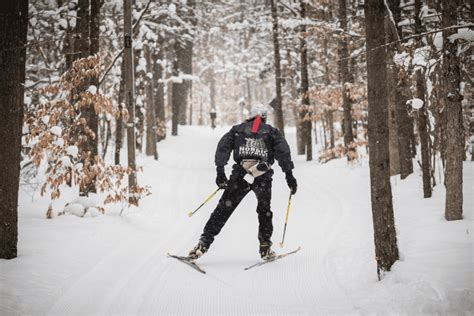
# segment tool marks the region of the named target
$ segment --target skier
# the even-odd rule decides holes
[[[260,257],[265,260],[272,259],[275,255],[271,248],[272,244],[271,237],[273,232],[271,203],[271,188],[273,171],[271,167],[276,159],[286,176],[286,180],[292,194],[296,194],[297,182],[292,173],[293,165],[288,144],[278,130],[266,123],[267,112],[263,105],[252,106],[250,117],[244,123],[234,126],[221,139],[218,144],[215,156],[215,161],[217,174],[216,183],[224,192],[216,208],[211,215],[205,227],[198,243],[189,253],[188,258],[195,260],[207,252],[215,237],[219,233],[234,210],[249,191],[254,191],[258,201],[257,209],[259,224],[258,238],[260,243]],[[235,163],[232,168],[232,172],[228,181],[223,167],[228,163],[232,150]],[[247,174],[251,174],[255,179],[250,185],[243,177]]]

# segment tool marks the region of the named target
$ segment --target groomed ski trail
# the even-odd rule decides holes
[[[166,232],[155,231],[147,224],[147,232],[137,231],[105,256],[89,271],[64,289],[48,313],[59,314],[87,313],[92,314],[189,314],[226,313],[233,312],[239,314],[309,312],[350,312],[355,307],[331,278],[325,266],[326,257],[334,245],[334,239],[348,228],[339,226],[347,211],[336,195],[326,188],[327,184],[314,176],[307,176],[298,163],[295,171],[300,191],[295,195],[290,216],[285,248],[280,250],[278,243],[281,236],[288,189],[281,170],[275,165],[276,172],[272,203],[274,215],[274,247],[277,252],[289,251],[301,243],[302,249],[299,253],[267,266],[249,271],[243,271],[244,267],[259,260],[258,253],[256,200],[252,192],[240,204],[207,254],[197,262],[208,274],[203,275],[165,256],[168,251],[185,255],[196,242],[209,215],[215,206],[221,193],[190,219],[185,215],[215,188],[213,158],[215,147],[223,130],[208,131],[198,134],[183,129],[180,136],[167,141],[160,152],[160,161],[145,160],[145,173],[156,174],[153,184],[156,202],[140,206],[147,213],[166,212],[173,227]],[[162,190],[171,178],[174,185]],[[311,202],[302,198],[309,195],[315,197]],[[161,202],[174,208],[164,210]],[[85,288],[94,288],[94,291],[84,292]],[[319,168],[312,163],[311,168]],[[148,209],[153,204],[155,209]]]
[[[472,196],[465,201],[465,220],[447,223],[443,220],[442,197],[444,192],[437,186],[432,199],[423,199],[417,175],[411,176],[403,182],[392,182],[396,221],[401,259],[383,282],[377,282],[370,203],[369,172],[365,158],[360,165],[348,166],[342,158],[321,166],[317,161],[306,162],[304,156],[296,156],[294,128],[286,131],[296,165],[294,174],[298,181],[298,192],[293,196],[284,249],[280,247],[289,190],[279,166],[275,164],[272,199],[274,232],[273,240],[276,253],[284,253],[301,246],[300,252],[284,259],[249,271],[242,269],[259,261],[257,231],[256,197],[251,191],[234,212],[208,252],[197,262],[207,274],[202,274],[166,256],[168,252],[184,256],[195,245],[210,214],[216,205],[222,191],[190,219],[187,215],[215,190],[214,152],[219,139],[229,128],[180,127],[179,137],[170,137],[158,144],[159,162],[139,156],[138,164],[145,169],[138,177],[139,184],[151,185],[153,194],[140,202],[140,208],[126,210],[118,217],[119,209],[110,209],[107,216],[83,219],[72,216],[63,216],[50,220],[45,220],[42,210],[47,208],[49,202],[46,197],[31,202],[31,197],[23,193],[20,203],[19,224],[19,258],[0,263],[0,315],[169,315],[241,315],[264,314],[278,315],[299,314],[434,314],[457,314],[474,309],[471,298],[473,294],[472,233],[465,233],[472,231]],[[474,175],[467,173],[465,190],[473,185]],[[444,242],[447,233],[451,243]]]

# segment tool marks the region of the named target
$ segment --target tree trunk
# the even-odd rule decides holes
[[[183,56],[180,60],[180,68],[182,72],[188,75],[192,75],[193,71],[192,63],[193,51],[193,42],[192,35],[187,28],[184,32],[183,41],[184,45],[181,49],[183,50],[181,54]],[[180,111],[179,124],[183,125],[187,125],[188,101],[193,101],[188,99],[191,94],[192,84],[192,80],[186,80],[184,83],[185,95],[183,101],[180,106]],[[194,0],[187,0],[187,11],[182,13],[183,19],[187,22],[191,24],[195,25],[194,12],[193,13],[195,2]],[[190,118],[190,125],[191,123],[191,116]]]
[[[142,72],[136,73],[136,69],[139,63],[141,54],[142,48],[138,49],[134,49],[133,58],[134,80],[135,88],[134,86],[135,106],[135,129],[136,151],[139,153],[143,153],[144,146],[145,124],[145,107],[144,98],[146,94],[145,91],[146,81],[144,71]],[[138,98],[141,102],[137,102]]]
[[[156,144],[156,129],[157,131],[156,122],[155,105],[153,97],[154,97],[154,81],[148,78],[148,74],[151,74],[153,70],[153,64],[149,47],[148,44],[144,46],[144,53],[146,61],[147,82],[145,82],[146,86],[146,156],[154,156],[154,160],[158,160],[158,156]]]
[[[90,42],[90,0],[78,0],[78,7],[75,32],[76,38],[74,42],[74,48],[75,52],[74,56],[74,60],[90,57]],[[89,169],[92,164],[93,158],[94,150],[90,144],[91,139],[89,136],[86,141],[81,143],[79,147],[81,160],[84,169]],[[91,192],[95,192],[95,179],[88,179],[88,181],[81,181],[79,191],[80,196],[87,196]],[[93,110],[93,104],[80,108],[79,110],[86,121],[88,126]],[[78,87],[75,94],[78,95],[82,92],[86,91],[92,80],[88,79],[79,87]],[[81,131],[80,134],[85,134],[85,131]],[[82,135],[75,135],[75,137],[79,137]],[[79,102],[77,99],[72,102]],[[95,130],[95,132],[97,137],[97,130]]]
[[[353,143],[354,138],[352,130],[352,120],[351,107],[350,92],[346,84],[348,84],[351,80],[349,72],[348,57],[348,46],[346,34],[348,32],[347,27],[347,15],[346,0],[339,0],[339,16],[340,28],[344,31],[339,42],[339,69],[342,89],[343,109],[344,144],[348,161],[355,159],[355,147],[350,145]]]
[[[393,63],[387,63],[387,84],[388,94],[389,116],[389,133],[390,175],[392,176],[400,174],[400,157],[398,147],[398,134],[396,116],[396,97],[395,99],[397,73]],[[393,54],[389,49],[388,53],[388,60],[393,60]]]
[[[121,80],[119,85],[118,106],[119,112],[119,116],[116,120],[116,125],[115,150],[114,161],[116,165],[120,165],[120,154],[122,146],[123,140],[123,119],[122,112],[125,105],[124,103],[125,97],[125,61],[126,60],[122,59],[121,70]]]
[[[215,100],[216,95],[215,80],[215,76],[214,69],[210,67],[209,72],[210,70],[210,76],[209,80],[210,88],[209,86],[210,94],[209,92],[210,98],[210,102],[211,110],[210,115],[211,113],[211,127],[214,128],[216,127],[215,124],[216,115],[217,115]],[[212,114],[215,113],[214,117],[213,118]]]
[[[364,8],[366,23],[368,92],[369,134],[369,159],[373,224],[377,269],[379,280],[383,277],[384,272],[389,271],[394,263],[399,258],[394,219],[390,178],[389,155],[388,115],[386,78],[386,53],[383,47],[385,42],[384,21],[384,6],[382,1],[376,0],[366,0]]]
[[[463,207],[463,197],[462,176],[463,166],[464,138],[462,108],[462,97],[460,94],[460,78],[461,78],[459,61],[457,55],[457,45],[456,41],[451,42],[448,37],[457,32],[454,30],[447,30],[443,32],[443,75],[445,108],[444,110],[446,117],[446,164],[445,177],[446,193],[445,214],[446,220],[457,220],[462,219]],[[460,0],[453,0],[442,2],[442,24],[444,28],[457,24],[457,18],[456,13]]]
[[[185,50],[182,48],[181,44],[177,38],[174,46],[175,52],[175,56],[173,62],[173,76],[174,78],[172,84],[172,135],[177,137],[178,133],[178,127],[181,109],[186,101],[186,85],[184,81],[181,77],[182,73],[180,66],[182,62],[181,61],[184,57]]]
[[[293,112],[296,129],[297,154],[301,155],[305,154],[305,145],[304,140],[302,134],[302,126],[301,121],[299,117],[298,105],[297,100],[297,89],[295,81],[295,78],[297,75],[295,68],[293,67],[293,63],[290,49],[290,45],[286,45],[287,52],[288,66],[288,74],[290,87],[291,103],[292,110]]]
[[[90,55],[94,55],[98,53],[100,48],[100,42],[99,38],[100,34],[100,9],[103,1],[90,1],[90,19],[83,25],[81,25],[81,36],[85,36],[88,31],[88,44],[84,40],[82,49],[83,51],[82,58],[86,57]],[[98,140],[99,136],[98,131],[98,116],[95,111],[94,104],[90,104],[88,107],[81,109],[81,115],[86,119],[88,128],[95,134],[95,138],[88,138],[82,149],[85,152],[89,154],[88,159],[90,164],[93,165],[95,161],[95,158],[98,154]],[[95,177],[81,189],[81,195],[87,195],[90,193],[94,193],[97,191],[96,186],[96,180]],[[99,77],[92,77],[90,80],[90,85],[93,85],[99,88]],[[87,14],[85,12],[83,16],[85,18]],[[88,52],[84,51],[89,48]]]
[[[430,158],[429,137],[429,133],[427,119],[427,105],[425,99],[425,81],[423,72],[420,69],[416,71],[416,96],[423,101],[423,107],[418,112],[418,118],[417,122],[419,137],[420,138],[421,152],[422,177],[424,198],[428,198],[432,196],[431,175]],[[420,15],[422,4],[422,0],[415,0],[415,34],[420,34],[422,31],[422,27]],[[422,46],[423,44],[421,40],[418,41],[418,46]]]
[[[123,55],[125,66],[125,101],[128,111],[129,118],[127,124],[127,143],[128,165],[132,170],[128,177],[129,192],[133,192],[137,185],[136,173],[135,134],[135,109],[134,86],[135,86],[134,79],[134,66],[132,38],[132,11],[131,0],[124,0],[124,55]],[[129,198],[129,203],[138,205],[138,199],[131,195]]]
[[[28,21],[28,0],[14,0],[0,5],[0,41],[2,45],[0,53],[0,172],[2,179],[0,186],[0,258],[9,259],[17,257],[18,226],[18,197],[20,170],[22,126],[23,118],[26,51],[25,47]]]
[[[282,83],[281,76],[280,55],[279,42],[278,17],[278,11],[277,4],[274,2],[278,0],[271,0],[271,7],[273,26],[273,33],[274,55],[275,75],[276,89],[275,117],[274,115],[275,122],[275,126],[281,133],[284,137],[284,124],[282,106],[282,94],[281,87]],[[311,128],[310,131],[311,134]]]
[[[153,80],[155,84],[154,97],[155,107],[155,111],[157,119],[158,130],[157,139],[158,142],[166,138],[166,131],[165,102],[164,87],[163,78],[163,74],[164,70],[162,64],[164,58],[163,49],[164,46],[162,41],[160,41],[161,44],[154,50],[158,50],[158,54],[154,54],[153,61],[154,63]]]
[[[407,78],[408,75],[404,69],[393,64],[394,70],[394,78],[396,83],[395,87],[396,121],[398,133],[398,147],[401,179],[404,179],[413,172],[412,149],[412,141],[414,134],[413,121],[408,115],[406,103],[408,99],[409,84]],[[388,0],[387,2],[393,16],[394,24],[390,23],[393,28],[389,34],[392,36],[389,36],[391,40],[402,38],[402,33],[398,24],[401,20],[400,0]]]
[[[309,95],[308,93],[309,89],[308,66],[307,55],[306,32],[306,26],[302,25],[300,33],[301,33],[300,45],[301,63],[301,82],[302,104],[301,119],[303,127],[302,129],[305,146],[306,158],[307,161],[311,161],[313,159],[312,154],[312,125],[311,116]],[[300,4],[301,10],[301,18],[304,19],[306,18],[306,12],[307,4],[303,0]]]
[[[417,98],[421,99],[424,104],[422,108],[418,110],[418,117],[417,121],[418,131],[420,139],[421,151],[421,158],[422,174],[423,186],[424,198],[428,198],[431,197],[432,191],[431,185],[430,166],[430,161],[429,144],[428,140],[429,136],[427,128],[427,107],[424,96],[425,95],[424,76],[420,69],[416,74],[416,88]]]
[[[331,109],[326,112],[327,118],[327,122],[329,129],[330,145],[330,149],[331,149],[335,148],[335,141],[334,122],[334,111]]]

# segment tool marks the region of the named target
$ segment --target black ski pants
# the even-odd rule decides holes
[[[260,242],[271,242],[271,238],[273,230],[272,219],[273,215],[271,209],[271,195],[273,170],[270,170],[264,174],[254,179],[254,183],[250,184],[244,179],[246,172],[241,165],[234,164],[233,169],[225,190],[215,210],[214,210],[205,226],[200,239],[208,248],[211,245],[215,237],[221,230],[235,209],[248,192],[253,191],[258,199],[257,210],[259,225],[258,238]]]

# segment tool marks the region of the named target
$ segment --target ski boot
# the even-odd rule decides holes
[[[262,259],[267,261],[272,259],[275,258],[276,254],[275,253],[271,248],[272,244],[271,242],[261,242],[260,245],[260,254]]]
[[[203,254],[207,252],[208,247],[201,241],[199,241],[197,245],[189,252],[188,257],[192,260],[196,260],[202,256]]]

